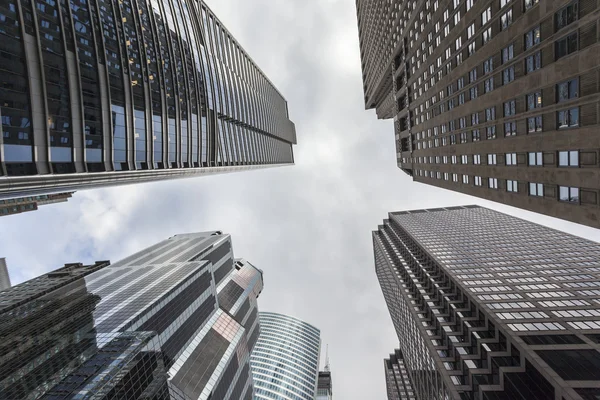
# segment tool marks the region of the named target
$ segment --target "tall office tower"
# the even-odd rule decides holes
[[[600,145],[595,134],[598,129],[598,102],[600,63],[597,58],[600,48],[597,42],[598,6],[594,1],[561,0],[549,4],[535,0],[514,1],[506,0],[448,0],[392,1],[356,0],[366,108],[376,108],[379,118],[394,118],[397,164],[413,180],[600,228]]]
[[[329,359],[328,348],[327,346],[326,357],[326,361],[325,366],[323,371],[319,371],[318,375],[317,384],[316,400],[333,400],[331,371]]]
[[[11,287],[11,283],[5,258],[0,258],[0,291],[7,289]]]
[[[266,312],[259,312],[260,335],[252,353],[250,361],[255,390],[255,399],[315,400],[316,395],[320,349],[320,331],[313,326],[296,318],[281,314]]]
[[[417,399],[557,400],[596,399],[600,394],[600,244],[478,206],[465,206],[391,213],[373,235],[376,270],[399,341],[399,346]]]
[[[389,359],[384,359],[384,365],[386,381],[388,400],[416,400],[417,398],[414,393],[406,365],[401,350],[396,349],[394,353],[390,355]]]
[[[69,198],[71,198],[74,192],[68,192],[66,193],[62,193],[43,195],[30,196],[18,198],[0,200],[0,217],[3,216],[38,210],[39,206],[64,202],[67,202]]]
[[[32,1],[6,0],[0,6],[3,27],[0,32],[0,112],[2,123],[0,145],[0,199],[70,191],[79,189],[231,172],[293,163],[292,144],[296,142],[294,123],[289,120],[287,102],[202,0],[150,0]]]
[[[263,285],[262,272],[243,259],[234,261],[230,237],[219,232],[209,232],[174,236],[112,265],[106,260],[93,265],[71,264],[0,293],[0,399],[42,399],[88,398],[91,393],[94,399],[174,399],[181,400],[212,399],[251,400],[253,396],[252,377],[250,373],[250,353],[259,331],[256,302]]]

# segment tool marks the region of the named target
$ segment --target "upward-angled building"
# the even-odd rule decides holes
[[[183,0],[102,0],[59,2],[6,0],[1,5],[0,56],[0,199],[70,191],[78,189],[232,172],[293,163],[292,144],[296,143],[295,126],[289,119],[287,103],[280,93],[203,1]]]
[[[389,358],[384,360],[384,367],[388,400],[416,400],[417,398],[413,390],[410,376],[406,368],[406,364],[401,351],[396,349],[393,354],[390,354]]]
[[[0,217],[38,210],[40,206],[59,203],[68,201],[72,196],[74,192],[69,192],[65,193],[58,193],[54,194],[30,196],[17,198],[5,199],[0,199]]]
[[[393,212],[373,234],[376,272],[398,337],[400,351],[390,364],[398,364],[398,373],[394,373],[398,389],[408,392],[411,387],[415,399],[490,400],[586,400],[600,397],[600,244],[478,206],[466,206],[397,212]],[[397,377],[402,375],[402,386]]]
[[[87,398],[92,393],[94,399],[253,400],[253,386],[250,371],[250,355],[260,331],[257,313],[257,299],[263,287],[262,272],[243,259],[234,259],[229,235],[218,232],[207,232],[174,236],[112,265],[106,260],[91,265],[71,264],[0,293],[0,348],[3,356],[0,360],[0,399],[48,399]]]
[[[6,260],[5,258],[0,258],[0,291],[7,289],[11,287],[11,283],[10,278],[8,271]]]
[[[261,331],[251,355],[251,367],[255,388],[255,400],[315,400],[317,392],[317,382],[319,374],[320,338],[320,330],[313,326],[299,319],[282,314],[267,312],[259,312],[259,318]]]
[[[600,64],[598,36],[598,3],[593,1],[561,0],[550,3],[537,0],[447,0],[391,1],[356,0],[366,109],[376,109],[379,118],[394,119],[395,149],[398,166],[415,181],[452,190],[595,227],[600,227],[600,142],[597,136],[599,119],[598,102]]]

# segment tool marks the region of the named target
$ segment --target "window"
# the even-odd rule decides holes
[[[481,14],[482,22],[482,26],[488,23],[491,19],[491,6],[490,6]]]
[[[449,174],[448,172],[444,172],[444,180],[448,181],[449,179]]]
[[[462,129],[466,128],[466,117],[460,117],[459,120],[459,128]]]
[[[555,59],[557,60],[574,52],[577,51],[578,45],[578,38],[577,31],[573,33],[560,39],[555,42]]]
[[[540,43],[541,40],[540,27],[538,26],[525,34],[525,50],[526,50]]]
[[[558,129],[563,129],[571,127],[579,126],[579,108],[574,108],[572,109],[559,111],[557,112],[558,120]]]
[[[461,48],[462,44],[462,38],[459,36],[455,41],[456,50],[458,51]],[[460,90],[460,87],[459,88]]]
[[[458,97],[458,101],[459,105],[461,105],[465,103],[465,93],[460,93]]]
[[[514,66],[510,66],[512,67],[506,68],[503,72],[503,84],[505,85],[513,81],[514,81],[515,77],[514,70]]]
[[[466,10],[469,11],[472,7],[474,3],[474,0],[467,0],[466,3]]]
[[[512,44],[508,46],[502,49],[502,62],[503,64],[514,58],[514,45]]]
[[[505,164],[508,166],[513,166],[517,165],[517,157],[516,153],[509,153],[505,154]]]
[[[456,144],[456,134],[452,134],[451,136],[450,134],[450,144],[452,145]]]
[[[486,128],[486,137],[489,141],[491,139],[496,139],[496,128],[495,126],[491,126]]]
[[[529,94],[528,94],[526,98],[527,102],[527,109],[528,111],[533,110],[537,108],[541,108],[542,106],[542,96],[541,92],[537,92]]]
[[[470,88],[470,99],[474,99],[478,97],[478,93],[477,86],[474,86]]]
[[[510,1],[511,0],[500,0],[500,7],[501,9],[505,7]]]
[[[515,100],[511,100],[504,103],[504,115],[505,117],[510,116],[512,116],[516,114],[516,102]]]
[[[475,68],[469,72],[469,83],[472,83],[476,81],[477,79],[477,69]]]
[[[573,187],[559,186],[559,200],[563,202],[579,203],[579,188]]]
[[[578,2],[576,1],[556,12],[555,17],[555,27],[557,31],[567,26],[572,23],[578,19]]]
[[[488,162],[487,160],[488,165],[496,165],[497,163],[497,155],[495,154],[488,154],[487,156],[488,158]]]
[[[543,184],[539,183],[529,183],[529,195],[543,197],[544,195],[544,191]]]
[[[459,25],[458,24],[461,18],[461,14],[460,9],[454,16],[454,21],[455,25]]]
[[[473,164],[476,165],[480,165],[481,163],[481,156],[478,154],[474,155],[473,156]]]
[[[472,131],[472,140],[473,142],[480,141],[480,131],[477,129]]]
[[[461,164],[467,164],[468,162],[468,156],[466,155],[461,155]]]
[[[448,164],[448,156],[444,155],[446,156],[443,156],[443,164]]]
[[[461,133],[460,134],[460,143],[467,143],[468,139],[467,141],[467,132],[463,132]]]
[[[480,176],[475,176],[474,179],[474,185],[477,186],[482,186],[482,177]]]
[[[471,125],[474,126],[479,124],[479,114],[477,113],[473,113],[472,116],[472,121]]]
[[[488,187],[491,189],[498,189],[498,182],[497,178],[488,178]]]
[[[579,151],[559,151],[558,154],[558,165],[560,166],[571,167],[579,167]]]
[[[475,32],[475,23],[472,23],[467,29],[467,38],[470,39],[474,36]]]
[[[495,107],[490,107],[485,110],[486,120],[486,121],[490,121],[495,120]]]
[[[462,180],[463,184],[469,184],[469,176],[467,175],[462,175]]]
[[[536,117],[530,117],[527,119],[528,129],[528,133],[538,132],[542,131],[542,119],[541,115]]]
[[[539,0],[525,0],[525,10],[529,10],[531,8],[535,5],[539,3]]]
[[[483,44],[486,44],[492,37],[492,31],[491,27],[486,29],[482,32],[482,38]]]
[[[505,30],[506,29],[511,25],[512,21],[512,9],[510,9],[503,14],[502,13],[501,20],[501,30]]]
[[[454,173],[452,174],[453,182],[458,183],[458,174],[456,173]]]
[[[455,155],[453,155],[451,161],[452,159],[452,164],[457,164],[457,156]]]
[[[489,78],[484,81],[484,93],[486,93],[491,92],[494,88],[494,82],[493,78]]]
[[[561,102],[569,100],[578,97],[578,90],[579,88],[578,83],[578,78],[577,78],[557,84],[557,102]]]
[[[493,58],[490,57],[489,59],[485,60],[483,64],[484,74],[487,74],[492,72],[493,70]]]
[[[529,166],[543,166],[543,156],[542,152],[529,152],[528,154]]]
[[[517,134],[516,129],[516,122],[512,121],[513,122],[508,122],[504,123],[504,131],[505,137],[514,136]]]
[[[506,187],[508,192],[518,192],[518,185],[517,181],[513,180],[507,180],[506,183]]]
[[[474,41],[468,44],[468,53],[470,57],[475,51],[475,46],[476,46]]]
[[[526,73],[530,73],[535,71],[541,68],[541,52],[539,51],[527,57],[526,57],[525,61],[526,67]]]

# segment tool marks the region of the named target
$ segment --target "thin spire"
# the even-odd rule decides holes
[[[328,343],[326,346],[326,361],[324,369],[326,372],[330,372],[330,365],[328,351]]]

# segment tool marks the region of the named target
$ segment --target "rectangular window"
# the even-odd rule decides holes
[[[480,141],[480,131],[477,129],[472,131],[472,140],[473,142]]]
[[[528,155],[529,166],[543,166],[543,156],[542,152],[529,152]]]
[[[484,92],[486,93],[491,92],[494,88],[494,82],[493,78],[489,78],[484,81]]]
[[[525,0],[525,9],[526,11],[533,7],[535,5],[539,3],[539,0]]]
[[[579,108],[571,108],[573,109],[558,111],[557,113],[558,125],[558,129],[562,129],[579,126]]]
[[[541,108],[542,106],[542,96],[541,92],[537,92],[529,94],[528,94],[526,98],[527,104],[527,109],[528,111],[533,110],[537,108]]]
[[[466,3],[466,10],[469,11],[472,7],[474,3],[474,0],[467,0]]]
[[[529,183],[529,195],[543,197],[544,195],[544,191],[543,184],[539,183]]]
[[[503,49],[502,52],[502,62],[503,64],[514,58],[514,45],[512,44]]]
[[[506,29],[512,24],[512,9],[510,9],[503,14],[502,14],[500,22],[501,24],[501,30],[505,30]]]
[[[486,128],[486,137],[489,141],[491,139],[496,139],[496,128],[495,126],[491,126]]]
[[[460,134],[460,141],[461,145],[463,143],[467,143],[468,139],[467,141],[467,132],[463,132],[461,133]]]
[[[492,31],[491,27],[489,27],[482,32],[482,42],[484,46],[492,37]]]
[[[479,114],[477,113],[473,113],[472,116],[472,126],[478,125],[479,123]]]
[[[474,185],[477,186],[482,186],[482,177],[480,176],[475,176],[474,179]]]
[[[483,64],[484,74],[487,74],[492,72],[493,70],[493,58],[490,57],[489,59],[485,60]]]
[[[557,84],[557,102],[561,102],[576,98],[578,97],[579,87],[579,82],[577,78],[566,81]]]
[[[517,134],[516,123],[517,122],[511,121],[513,122],[508,122],[504,123],[504,131],[505,137],[511,136],[515,136]]]
[[[578,2],[576,1],[556,12],[555,17],[555,30],[557,31],[565,27],[574,22],[578,19]]]
[[[579,188],[573,187],[559,186],[559,200],[563,202],[579,203]]]
[[[500,7],[501,9],[505,7],[510,1],[511,0],[500,0]]]
[[[470,88],[470,99],[476,99],[478,97],[478,93],[477,86],[474,86]]]
[[[512,116],[516,114],[516,102],[515,100],[511,100],[504,103],[504,115],[505,117],[510,116]]]
[[[513,66],[506,68],[503,72],[503,84],[505,85],[515,80],[514,66]]]
[[[468,44],[468,52],[469,56],[473,55],[475,51],[475,47],[476,45],[474,41]]]
[[[497,165],[497,155],[495,154],[488,154],[487,156],[488,160],[488,162],[487,160],[488,165]]]
[[[477,69],[475,68],[469,72],[469,82],[472,83],[476,81],[477,79]]]
[[[450,144],[452,145],[456,144],[456,134],[452,134],[451,136],[450,134]]]
[[[517,181],[513,180],[507,180],[506,183],[506,187],[508,192],[518,192],[518,185]]]
[[[462,175],[462,180],[463,184],[469,184],[469,176],[467,175]]]
[[[491,189],[498,189],[498,182],[497,178],[488,178],[488,187]]]
[[[577,31],[573,33],[560,39],[555,42],[555,61],[574,52],[578,50],[578,36]]]
[[[516,153],[509,153],[505,154],[505,164],[508,166],[513,166],[517,165],[517,157]]]
[[[579,167],[579,151],[559,151],[558,154],[558,164],[559,166],[568,167]]]
[[[490,6],[481,14],[482,22],[482,26],[486,25],[491,19],[492,14],[491,11],[491,6]]]
[[[458,183],[458,174],[456,173],[454,173],[452,174],[453,182]]]
[[[485,110],[486,120],[486,121],[490,121],[495,120],[495,107],[490,107]]]
[[[542,130],[542,119],[541,115],[536,117],[530,117],[527,119],[528,127],[528,133],[539,132],[543,131]]]
[[[451,159],[452,160],[452,164],[457,164],[457,156],[455,155],[453,155]]]
[[[467,164],[468,162],[468,156],[466,155],[461,155],[461,163],[463,164]]]
[[[533,29],[525,34],[525,50],[526,50],[540,43],[541,39],[540,28],[539,26]]]
[[[539,51],[527,57],[526,57],[525,61],[526,69],[526,73],[531,73],[541,68],[541,52]]]

